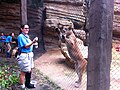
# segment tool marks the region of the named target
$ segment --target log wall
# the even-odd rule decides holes
[[[64,19],[62,18],[70,20],[74,23],[75,27],[76,28],[80,28],[81,26],[80,27],[81,23],[85,22],[84,21],[84,16],[82,11],[83,9],[82,4],[83,6],[83,4],[82,0],[81,1],[79,0],[66,0],[68,1],[64,0],[45,0],[44,3],[44,4],[46,8],[46,16],[48,19],[50,18],[57,19],[55,18],[60,18]]]
[[[84,23],[84,17],[82,13],[81,14],[82,9],[81,4],[82,6],[82,3],[77,1],[81,1],[79,0],[48,0],[44,0],[44,5],[47,9],[46,10],[46,14],[47,18],[62,18],[71,19],[74,23],[77,28],[79,28],[79,23],[80,25],[83,21]],[[0,32],[5,32],[3,33],[7,34],[11,32],[15,32],[16,36],[19,32],[20,26],[20,4],[10,3],[9,4],[4,2],[5,3],[1,2],[3,3],[0,3]],[[31,26],[32,34],[34,31],[35,35],[39,36],[38,35],[41,31],[40,32],[41,23],[40,25],[41,13],[42,9],[40,8],[36,8],[38,9],[32,8],[29,4],[28,11],[28,22]],[[113,0],[115,1],[114,6],[114,22],[113,35],[116,36],[120,36],[120,5],[120,0]],[[33,37],[33,34],[30,35]]]
[[[63,18],[72,20],[74,22],[75,28],[80,28],[80,25],[82,25],[81,23],[85,22],[84,21],[84,17],[83,13],[81,13],[83,8],[82,5],[82,3],[83,5],[82,0],[80,1],[82,2],[77,2],[81,0],[66,0],[68,1],[64,0],[44,0],[44,4],[47,9],[46,10],[46,14],[48,15],[46,15],[48,19],[51,18]],[[119,37],[120,35],[120,0],[114,0],[114,20],[113,24],[114,22],[113,29],[113,36],[115,37]]]
[[[0,32],[4,32],[6,34],[10,34],[8,33],[14,32],[16,35],[18,33],[20,26],[20,4],[15,4],[1,3],[0,6]]]
[[[12,32],[14,32],[16,37],[17,37],[17,36],[19,33],[21,23],[20,20],[21,20],[20,17],[20,3],[17,4],[13,3],[7,3],[3,2],[5,3],[2,2],[0,5],[0,33],[2,32],[7,35]],[[29,4],[28,5],[27,9],[28,13],[28,23],[30,26],[30,34],[31,38],[36,37],[36,36],[41,37],[41,27],[42,11],[43,9],[38,7],[38,8],[31,7],[33,6]]]
[[[113,36],[116,37],[120,37],[120,0],[114,0],[114,18],[113,31]]]

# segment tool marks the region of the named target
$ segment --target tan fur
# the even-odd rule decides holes
[[[79,79],[78,78],[77,85],[78,83],[77,87],[79,87],[81,83],[83,72],[84,72],[86,68],[87,62],[83,57],[83,56],[78,46],[79,46],[79,43],[78,43],[76,38],[72,30],[67,30],[66,33],[65,40],[68,51],[69,54],[72,60],[74,60],[75,64],[75,70],[77,74]]]
[[[14,57],[15,57],[15,55],[18,49],[18,47],[15,47],[12,51],[12,52],[11,56]]]

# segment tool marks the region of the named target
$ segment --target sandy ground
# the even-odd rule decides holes
[[[65,59],[61,53],[59,49],[55,49],[53,50],[49,50],[40,57],[35,60],[35,68],[39,70],[45,75],[49,77],[50,80],[54,82],[58,85],[64,90],[86,90],[86,80],[87,82],[86,76],[87,78],[86,73],[84,73],[81,87],[80,88],[76,88],[74,87],[75,85],[74,83],[78,78],[74,70],[74,69],[71,68],[66,64]],[[113,58],[111,65],[111,69],[110,73],[111,75],[110,90],[120,90],[120,83],[119,85],[120,81],[120,52],[118,52],[114,49],[120,44],[113,44],[112,53],[112,60]]]
[[[61,53],[59,49],[55,49],[49,50],[44,53],[39,53],[43,50],[36,49],[34,53],[35,53],[35,69],[33,69],[32,78],[32,79],[37,81],[37,87],[34,89],[29,89],[32,90],[60,90],[62,89],[58,88],[59,86],[64,90],[86,90],[86,85],[87,79],[86,72],[84,73],[82,81],[82,84],[80,88],[76,88],[74,87],[75,85],[74,83],[78,78],[75,71],[66,64],[64,56]],[[117,52],[115,48],[119,46],[120,44],[120,43],[116,42],[114,44],[113,42],[112,53],[112,60],[111,65],[110,78],[111,76],[110,85],[110,90],[120,90],[120,58],[120,52]],[[11,62],[7,62],[8,63],[14,63],[13,59],[11,58],[13,60],[7,60]],[[55,86],[53,86],[53,83],[51,85],[51,81],[53,82],[57,85]],[[2,56],[0,56],[0,58],[2,58],[3,60],[4,55]],[[16,89],[14,90],[18,90],[20,89]],[[44,78],[48,77],[47,78],[47,79]],[[40,74],[39,72],[40,70]],[[50,81],[48,81],[49,79]]]
[[[57,50],[50,50],[48,51],[36,60],[35,61],[35,67],[41,71],[42,73],[43,71],[43,74],[48,76],[50,79],[51,80],[61,87],[62,89],[67,90],[78,90],[80,89],[73,87],[75,86],[74,84],[75,80],[76,82],[78,78],[74,70],[74,69],[71,68],[66,64],[65,59],[61,53],[59,49],[55,49]],[[81,87],[83,89],[81,90],[85,90],[85,86],[86,80],[85,81],[86,76],[86,72],[83,77],[84,77],[83,80]]]
[[[118,43],[114,44],[113,42],[112,55],[112,59],[111,68],[110,75],[111,79],[110,86],[110,90],[120,90],[120,83],[119,85],[120,81],[120,52],[116,51],[116,47],[120,46],[120,44]]]
[[[86,85],[87,79],[86,72],[84,73],[82,81],[82,84],[80,88],[76,88],[74,87],[75,85],[74,83],[78,78],[75,71],[66,64],[64,56],[61,53],[59,49],[51,49],[53,50],[49,50],[44,53],[39,53],[39,51],[35,51],[35,69],[33,69],[32,78],[32,79],[37,81],[38,83],[36,88],[34,89],[29,89],[32,90],[61,90],[60,88],[56,88],[56,87],[60,87],[64,90],[86,90]],[[120,52],[117,52],[116,49],[120,44],[120,43],[113,43],[112,52],[112,60],[111,65],[110,78],[111,76],[110,85],[110,90],[120,90],[120,59]],[[54,82],[57,86],[55,87],[48,82],[45,78],[46,76],[50,81]],[[13,63],[11,60],[7,60],[10,62]],[[0,56],[3,59],[4,56]],[[43,75],[41,75],[42,72]],[[40,70],[40,73],[39,72]]]

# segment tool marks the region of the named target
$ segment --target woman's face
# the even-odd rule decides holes
[[[1,37],[2,36],[5,34],[1,33]]]
[[[12,33],[13,38],[14,37],[14,33]]]
[[[21,27],[21,29],[24,34],[28,34],[29,30],[29,26],[27,25],[25,25],[23,29]]]

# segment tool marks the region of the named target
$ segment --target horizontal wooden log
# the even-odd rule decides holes
[[[82,6],[83,4],[83,0],[77,0],[71,1],[73,0],[66,0],[68,1],[64,0],[44,0],[45,3],[52,3],[56,4],[60,3],[58,4],[69,5],[67,4],[71,5],[75,5],[76,6],[77,5]]]

